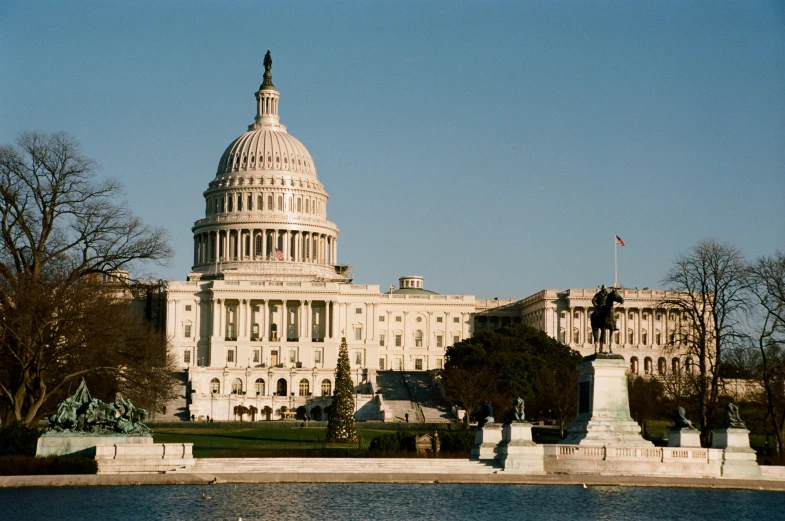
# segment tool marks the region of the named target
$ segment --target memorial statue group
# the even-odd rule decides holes
[[[102,434],[149,434],[151,430],[142,423],[149,416],[146,410],[135,407],[130,400],[119,397],[112,403],[106,403],[91,397],[84,378],[76,393],[60,403],[56,412],[46,417],[50,424],[50,431],[79,433]]]

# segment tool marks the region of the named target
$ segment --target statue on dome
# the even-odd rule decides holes
[[[270,51],[268,50],[264,58],[263,64],[265,69],[265,72],[269,72],[271,70],[272,64],[272,60]]]

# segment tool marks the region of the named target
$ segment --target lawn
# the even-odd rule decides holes
[[[358,429],[359,443],[324,443],[326,429],[322,428],[221,428],[162,427],[154,429],[154,443],[194,443],[194,456],[198,458],[215,457],[247,457],[262,456],[303,455],[302,451],[314,451],[315,456],[317,452],[350,451],[354,455],[359,455],[359,450],[365,451],[373,438],[391,433],[387,430]]]

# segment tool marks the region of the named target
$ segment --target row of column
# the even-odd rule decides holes
[[[273,341],[271,325],[275,323],[271,317],[270,305],[282,305],[282,318],[279,331],[276,327],[276,340],[283,341],[287,340],[290,323],[297,326],[297,341],[311,340],[314,323],[314,316],[313,311],[314,301],[296,300],[270,300],[256,301],[252,303],[250,299],[240,299],[237,304],[228,304],[226,299],[215,299],[213,303],[212,335],[217,341],[231,336],[229,332],[229,324],[236,326],[237,334],[235,338],[239,340],[251,340],[254,314],[252,310],[252,305],[260,305],[260,310],[256,315],[261,316],[261,321],[257,318],[255,323],[259,328],[259,338],[268,341]],[[325,329],[320,332],[319,338],[333,339],[337,334],[338,322],[338,315],[335,301],[318,301],[324,308],[324,323],[320,325]],[[236,306],[236,316],[230,320],[228,305]],[[290,316],[289,307],[295,307],[294,316]]]
[[[334,265],[337,258],[337,239],[330,235],[303,231],[283,230],[236,229],[223,231],[212,231],[196,234],[194,238],[194,265],[203,265],[219,261],[256,260],[274,260]]]
[[[670,340],[667,336],[669,332],[678,328],[678,318],[671,318],[669,311],[664,309],[648,308],[624,308],[616,311],[620,345],[664,345]],[[579,307],[568,308],[564,328],[566,338],[565,343],[593,343],[589,332],[591,328],[590,315],[593,308]],[[580,336],[576,342],[574,336],[575,328]],[[633,337],[631,341],[628,332],[632,328]],[[660,321],[656,321],[656,313],[661,315]],[[660,338],[656,339],[656,333],[660,331]],[[629,313],[633,313],[633,318],[629,319]],[[647,314],[646,318],[641,317],[643,313]],[[577,311],[578,317],[573,317]]]

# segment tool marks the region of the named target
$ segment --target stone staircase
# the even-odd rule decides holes
[[[433,381],[432,375],[427,372],[416,371],[414,372],[404,372],[403,374],[412,397],[415,398],[420,407],[423,416],[422,421],[428,423],[451,422],[453,418],[448,406],[443,400],[440,391]]]
[[[170,470],[166,473],[234,474],[283,473],[293,474],[304,473],[333,474],[388,473],[393,474],[492,474],[501,468],[492,463],[459,459],[419,458],[209,458],[207,459],[196,459],[193,467]]]
[[[187,397],[187,373],[183,372],[178,372],[173,374],[178,380],[178,385],[176,389],[177,397],[165,404],[165,412],[153,412],[147,422],[167,422],[188,421]]]

